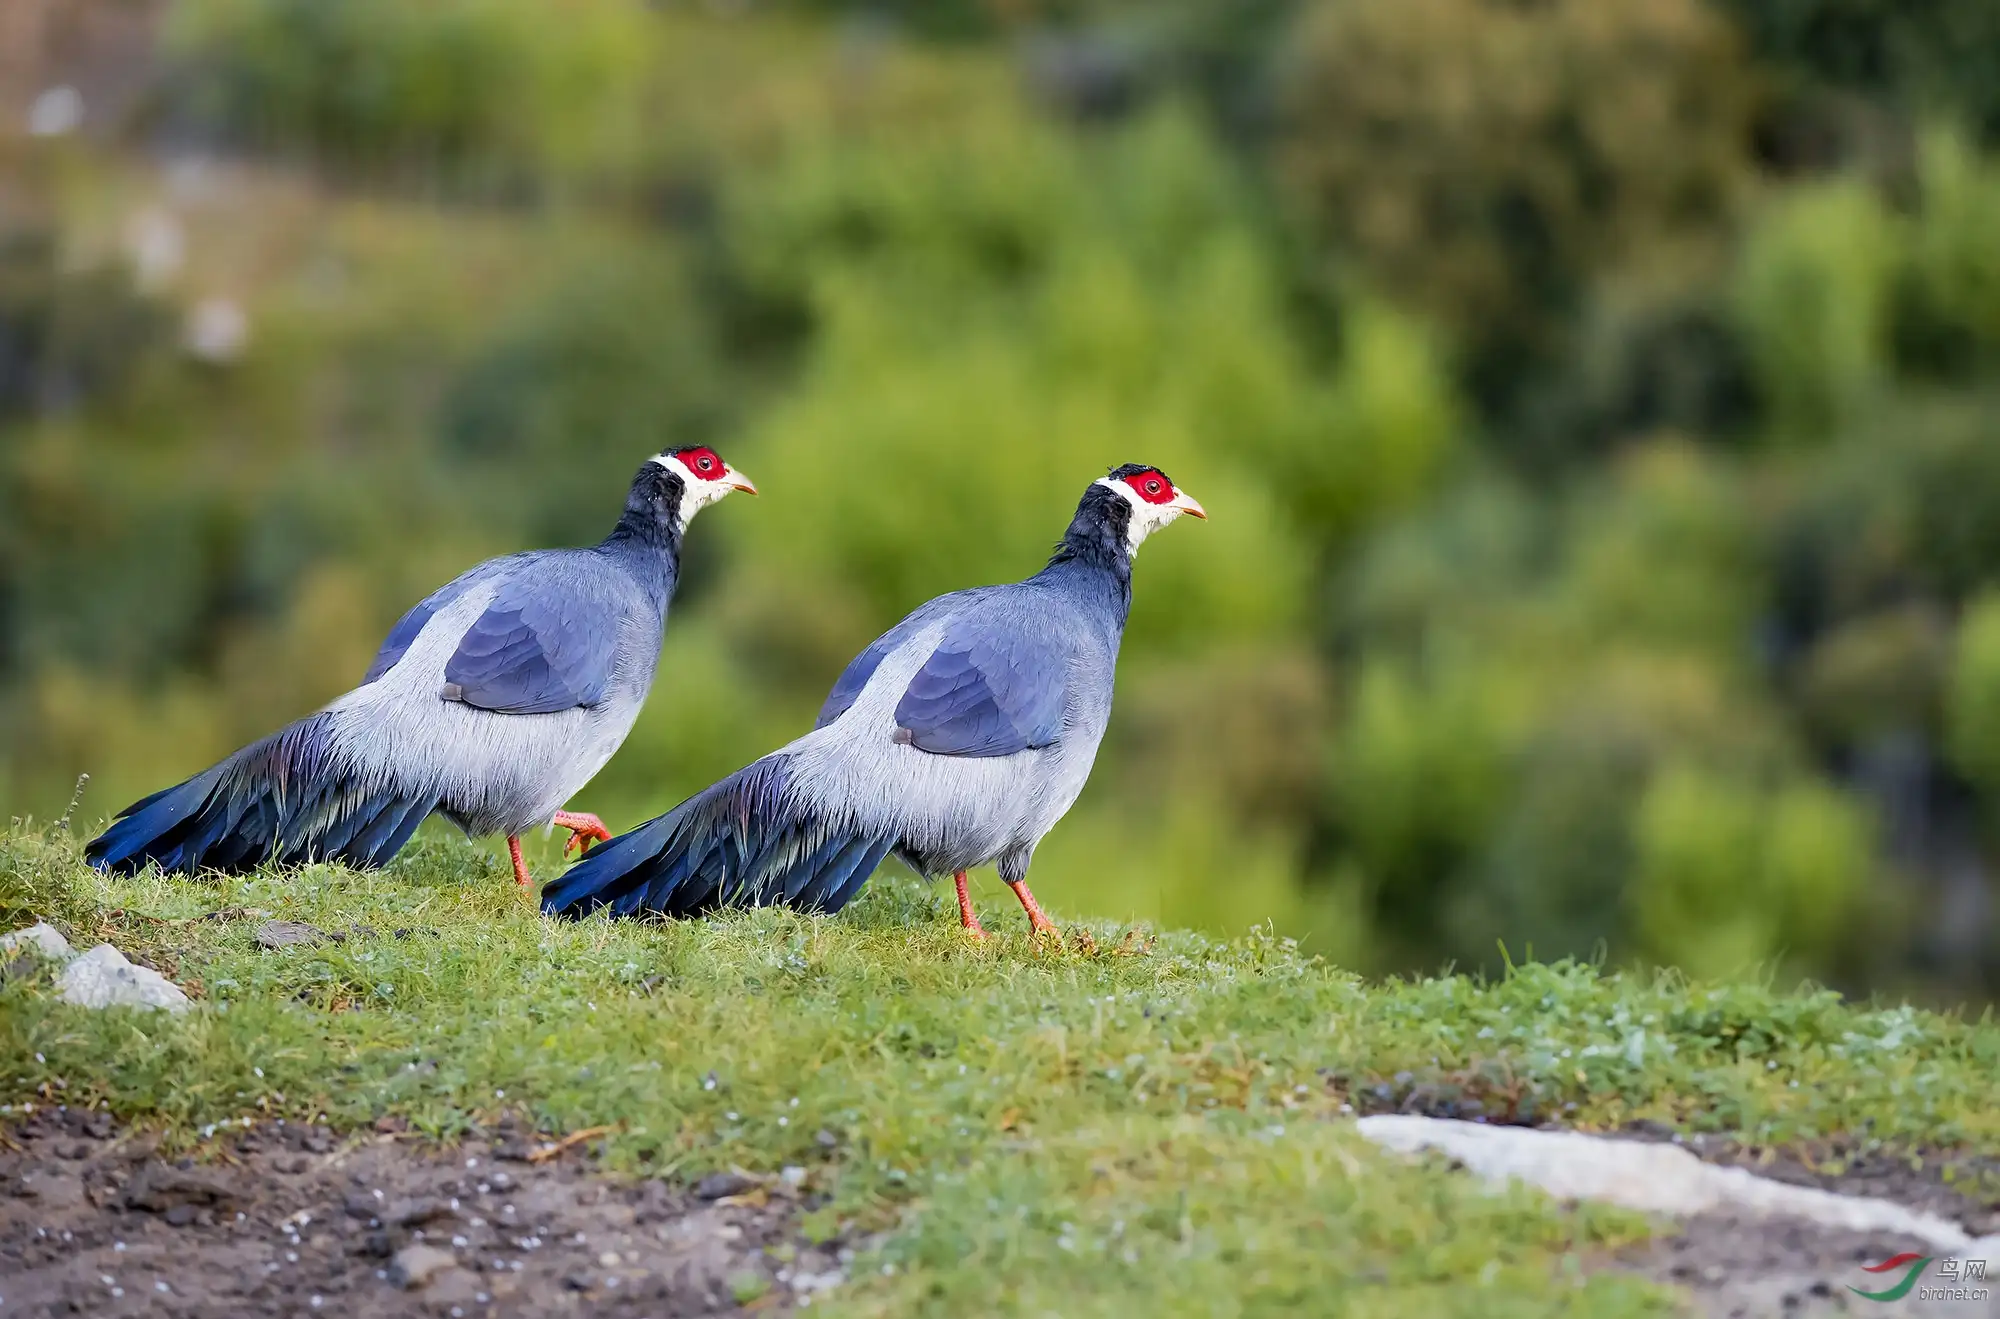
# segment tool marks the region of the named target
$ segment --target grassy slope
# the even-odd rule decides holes
[[[19,831],[0,837],[0,916],[46,915],[83,946],[104,938],[173,972],[214,1006],[179,1018],[75,1011],[53,1001],[45,979],[0,984],[0,1103],[60,1097],[199,1135],[201,1125],[244,1114],[318,1115],[347,1126],[395,1113],[442,1136],[514,1111],[557,1131],[615,1123],[605,1156],[615,1166],[666,1173],[803,1163],[835,1198],[808,1229],[896,1227],[837,1305],[857,1312],[1282,1313],[1618,1315],[1662,1311],[1671,1298],[1621,1276],[1582,1276],[1578,1261],[1647,1230],[1624,1215],[1561,1211],[1525,1194],[1489,1199],[1443,1170],[1375,1156],[1339,1119],[1349,1104],[1421,1088],[1494,1106],[1553,1108],[1588,1126],[1642,1116],[1780,1142],[1858,1131],[1889,1142],[2000,1151],[2000,1028],[1903,1009],[1859,1010],[1830,996],[1602,975],[1587,966],[1526,966],[1498,985],[1451,977],[1371,986],[1257,935],[1229,944],[1090,925],[1095,947],[1031,945],[1003,891],[984,895],[996,945],[969,947],[946,914],[948,895],[879,876],[863,900],[836,920],[754,911],[703,924],[546,924],[488,851],[426,839],[388,872],[366,875],[331,868],[213,883],[103,880],[78,865],[75,843]],[[337,930],[371,926],[342,943],[261,953],[251,937],[264,912]]]

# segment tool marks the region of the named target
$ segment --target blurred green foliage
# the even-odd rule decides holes
[[[1810,102],[1838,95],[1855,97],[1884,115],[1961,115],[1988,136],[2000,130],[2000,11],[1980,0],[1725,0],[1726,11],[1740,24],[1786,98]]]
[[[1362,278],[1430,313],[1464,351],[1467,376],[1483,400],[1504,404],[1526,370],[1547,366],[1562,342],[1562,324],[1592,280],[1640,252],[1657,261],[1677,259],[1673,249],[1699,244],[1722,221],[1746,177],[1750,87],[1729,25],[1699,0],[1544,0],[1526,5],[1490,0],[1410,0],[1396,5],[1332,0],[1304,7],[1279,66],[1285,110],[1278,167],[1331,262],[1356,265]]]
[[[687,7],[628,2],[180,0],[143,68],[146,114],[125,132],[0,144],[0,800],[47,819],[90,771],[80,822],[180,776],[347,688],[408,602],[486,554],[601,535],[635,464],[664,444],[713,442],[766,491],[708,514],[695,531],[655,699],[583,804],[627,825],[800,731],[848,656],[932,593],[1033,571],[1093,474],[1130,459],[1161,463],[1214,514],[1146,546],[1106,752],[1084,799],[1038,854],[1037,883],[1056,906],[1233,929],[1264,919],[1365,970],[1498,963],[1505,949],[1673,964],[1710,976],[1806,973],[1849,987],[1991,997],[2000,982],[2000,389],[2000,161],[1973,0],[1886,7],[1847,0],[1424,0]],[[218,300],[243,313],[241,347],[201,347]]]
[[[431,0],[414,5],[391,0],[207,0],[175,7],[167,39],[175,55],[178,108],[190,119],[247,145],[304,152],[317,163],[449,182],[529,180],[552,160],[587,161],[620,134],[615,95],[630,88],[647,38],[642,12],[593,0]]]
[[[1887,314],[1897,252],[1884,205],[1872,190],[1852,180],[1796,188],[1778,198],[1747,236],[1736,282],[1737,314],[1774,432],[1817,439],[1873,395],[1881,383],[1887,350]]]

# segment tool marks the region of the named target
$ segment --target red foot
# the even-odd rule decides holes
[[[609,841],[613,835],[595,814],[558,811],[553,815],[553,825],[571,830],[571,837],[565,842],[564,855],[568,855],[572,848],[581,853],[586,851],[591,843]]]
[[[525,865],[522,854],[518,835],[508,835],[507,842],[510,858],[517,883],[525,888],[533,883],[532,878]]]
[[[964,870],[956,872],[954,878],[962,926],[967,934],[976,940],[983,941],[988,937],[977,917],[969,894],[967,875]]]
[[[1028,917],[1032,930],[1036,932],[1057,932],[1057,926],[1041,909],[1023,880],[1022,882],[1009,882]]]

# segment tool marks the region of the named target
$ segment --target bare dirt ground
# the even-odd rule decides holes
[[[1707,1319],[1820,1319],[1825,1316],[1932,1316],[1971,1319],[2000,1319],[1999,1286],[1993,1286],[1989,1303],[1925,1303],[1913,1293],[1900,1302],[1882,1303],[1862,1299],[1849,1292],[1850,1283],[1876,1290],[1896,1282],[1901,1274],[1872,1278],[1860,1270],[1908,1250],[1933,1255],[1936,1249],[1916,1240],[1883,1235],[1831,1231],[1814,1225],[1713,1215],[1686,1222],[1678,1235],[1658,1238],[1651,1245],[1624,1255],[1617,1263],[1657,1280],[1690,1290],[1694,1314]],[[2000,1273],[2000,1258],[1987,1262],[1988,1273]],[[1935,1282],[1935,1264],[1925,1276]]]
[[[541,1149],[500,1133],[443,1151],[389,1133],[342,1139],[319,1128],[263,1124],[222,1143],[223,1159],[202,1164],[158,1158],[146,1137],[120,1132],[106,1116],[47,1110],[0,1134],[0,1316],[138,1315],[197,1316],[510,1316],[579,1314],[662,1318],[798,1306],[842,1276],[838,1246],[811,1247],[796,1235],[797,1217],[810,1199],[783,1181],[712,1176],[693,1192],[658,1181],[625,1181],[595,1176],[582,1146],[537,1163],[526,1156]]]
[[[1913,1297],[1887,1304],[1857,1298],[1848,1285],[1879,1291],[1884,1284],[1860,1270],[1908,1250],[1934,1254],[1922,1242],[1890,1236],[1833,1232],[1811,1225],[1713,1215],[1682,1223],[1679,1232],[1605,1262],[1691,1291],[1695,1314],[1711,1319],[1815,1319],[1821,1316],[1876,1314],[2000,1319],[2000,1252],[1985,1262],[1990,1295],[1985,1303],[1924,1303]],[[1775,1150],[1746,1145],[1728,1136],[1680,1136],[1663,1124],[1637,1121],[1616,1134],[1639,1141],[1674,1141],[1712,1164],[1743,1167],[1768,1178],[1848,1195],[1877,1197],[1959,1223],[1975,1237],[2000,1233],[2000,1160],[1939,1151],[1889,1151],[1857,1143],[1825,1142],[1818,1148]],[[1488,1068],[1475,1067],[1441,1075],[1368,1078],[1345,1082],[1358,1112],[1396,1112],[1560,1129],[1554,1105]]]
[[[1698,1314],[1716,1319],[1755,1319],[1875,1314],[2000,1319],[2000,1257],[1985,1260],[1987,1301],[1925,1301],[1914,1293],[1899,1302],[1883,1303],[1859,1298],[1849,1291],[1850,1284],[1877,1291],[1898,1280],[1896,1275],[1872,1278],[1861,1270],[1906,1251],[1935,1256],[1937,1249],[1917,1240],[1886,1235],[1830,1231],[1813,1225],[1712,1215],[1686,1222],[1680,1233],[1624,1256],[1620,1263],[1656,1279],[1691,1290]],[[1708,1162],[1744,1168],[1772,1179],[1849,1195],[1878,1197],[1958,1223],[1975,1236],[2000,1233],[2000,1161],[1937,1153],[1894,1153],[1829,1145],[1821,1149],[1778,1151],[1748,1147],[1727,1138],[1694,1136],[1679,1142]],[[1665,1129],[1636,1128],[1626,1133],[1640,1139],[1672,1139]],[[1935,1265],[1923,1281],[1940,1283]]]
[[[0,1135],[0,1316],[445,1316],[455,1319],[540,1315],[671,1317],[798,1308],[841,1279],[850,1254],[838,1242],[812,1247],[796,1231],[809,1194],[780,1180],[713,1177],[692,1191],[657,1180],[626,1181],[595,1174],[586,1143],[534,1163],[545,1144],[503,1131],[444,1150],[390,1132],[342,1138],[318,1127],[264,1123],[219,1143],[219,1161],[163,1160],[146,1136],[118,1129],[106,1115],[47,1109]],[[1880,1285],[1859,1270],[1905,1250],[1933,1253],[1917,1241],[1713,1215],[1603,1263],[1689,1289],[1695,1314],[1715,1319],[1896,1314],[2000,1318],[2000,1302],[1925,1304],[1913,1296],[1889,1307],[1852,1296],[1848,1283]],[[1713,1140],[1687,1143],[1705,1158],[1844,1193],[1876,1195],[1960,1221],[1975,1233],[2000,1229],[2000,1195],[1990,1169],[1938,1159],[1816,1152],[1811,1162]]]

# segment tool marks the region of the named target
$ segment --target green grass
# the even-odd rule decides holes
[[[1525,1192],[1490,1198],[1442,1167],[1405,1164],[1370,1151],[1344,1115],[1407,1097],[1555,1114],[1586,1127],[1643,1117],[1778,1144],[1849,1134],[1897,1146],[2000,1152],[2000,1027],[1906,1008],[1857,1008],[1830,994],[1608,974],[1586,965],[1522,966],[1496,984],[1456,977],[1369,984],[1256,931],[1232,943],[1090,923],[1060,946],[1028,938],[1004,890],[982,895],[995,942],[974,947],[958,935],[947,894],[883,874],[848,912],[830,919],[759,910],[701,923],[547,923],[489,850],[426,838],[387,871],[366,875],[327,866],[229,881],[107,880],[80,866],[74,840],[17,829],[0,837],[0,912],[11,926],[46,916],[82,947],[103,939],[170,971],[208,1004],[185,1016],[85,1012],[56,1003],[46,977],[0,984],[0,1103],[99,1104],[197,1143],[208,1124],[248,1115],[315,1117],[349,1128],[392,1114],[442,1138],[512,1114],[557,1132],[611,1124],[604,1158],[613,1168],[670,1176],[803,1164],[832,1199],[806,1229],[887,1232],[834,1306],[855,1313],[1089,1313],[1642,1314],[1672,1309],[1667,1292],[1585,1266],[1649,1229],[1627,1215],[1561,1209]],[[344,943],[260,952],[252,936],[265,913],[351,934]]]

